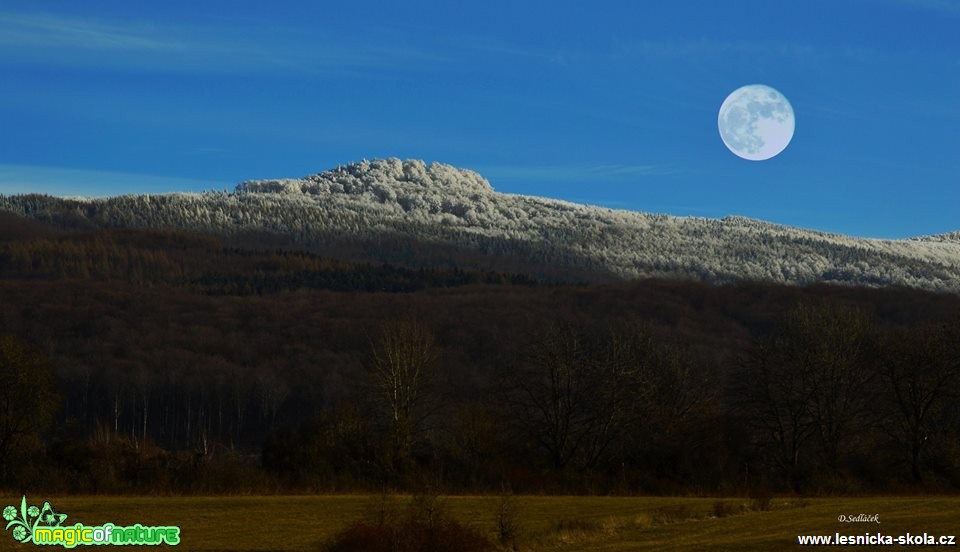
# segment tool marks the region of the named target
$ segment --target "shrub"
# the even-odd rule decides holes
[[[770,490],[761,488],[754,491],[751,495],[751,506],[753,510],[760,511],[769,511],[771,508],[771,502],[773,497],[773,493]]]
[[[521,531],[519,521],[518,510],[515,498],[512,494],[505,492],[501,497],[497,507],[496,520],[498,539],[502,545],[513,545],[515,546]]]
[[[426,523],[409,519],[401,523],[378,525],[362,521],[355,522],[335,537],[331,542],[321,549],[327,552],[482,552],[494,550],[492,544],[480,533],[451,519],[444,519],[432,526]]]
[[[723,501],[716,501],[713,505],[713,512],[715,517],[722,518],[735,515],[741,512],[741,510],[729,502]]]
[[[494,549],[492,543],[477,531],[449,517],[444,511],[442,503],[436,495],[430,494],[417,495],[412,499],[405,516],[399,516],[392,512],[392,502],[386,492],[380,502],[384,505],[379,509],[384,515],[377,515],[373,521],[356,521],[334,537],[332,541],[319,548],[328,552],[482,552]]]

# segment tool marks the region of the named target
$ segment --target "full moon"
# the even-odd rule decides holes
[[[720,135],[727,148],[736,155],[744,159],[755,161],[767,160],[781,153],[787,146],[793,137],[795,126],[794,112],[788,100],[779,92],[773,88],[762,84],[754,84],[741,87],[731,93],[721,105],[718,117],[718,124]]]

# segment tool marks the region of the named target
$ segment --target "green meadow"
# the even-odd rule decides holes
[[[511,498],[510,509],[518,538],[505,549],[556,551],[589,550],[613,551],[674,549],[709,550],[777,550],[797,547],[797,534],[880,534],[960,534],[960,497],[897,497],[774,499],[766,506],[744,498],[603,497],[521,496]],[[58,512],[69,514],[66,524],[180,525],[182,550],[316,550],[354,519],[372,519],[385,510],[402,511],[410,497],[383,497],[366,495],[300,496],[161,497],[101,496],[27,497],[30,504],[48,500]],[[497,540],[501,496],[443,496],[437,500],[447,514]],[[880,523],[840,523],[839,515],[878,514]],[[0,549],[30,549],[32,545],[17,546],[7,534],[0,542]],[[4,495],[4,504],[19,504],[19,497]]]

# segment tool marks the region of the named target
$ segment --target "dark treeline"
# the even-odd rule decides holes
[[[960,333],[960,296],[907,290],[753,284],[718,286],[674,280],[597,285],[544,285],[522,275],[352,264],[298,252],[236,249],[206,237],[167,232],[107,231],[58,232],[17,226],[0,240],[0,486],[70,492],[233,492],[410,489],[426,484],[452,491],[580,492],[601,493],[741,493],[759,489],[804,493],[955,491],[960,485]]]
[[[36,279],[78,278],[127,282],[142,285],[164,285],[215,295],[238,295],[267,294],[300,289],[326,289],[340,291],[372,291],[409,292],[431,287],[444,287],[483,283],[530,284],[535,280],[523,274],[505,274],[488,271],[453,268],[412,269],[394,265],[337,261],[306,252],[281,249],[253,250],[224,246],[219,239],[170,231],[107,230],[103,231],[72,232],[27,239],[0,241],[0,277]]]

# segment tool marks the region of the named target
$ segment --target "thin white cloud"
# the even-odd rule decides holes
[[[582,51],[567,47],[534,46],[515,42],[501,37],[489,35],[458,35],[455,43],[446,44],[446,51],[455,53],[459,60],[475,55],[509,59],[515,63],[519,61],[566,66],[574,63],[594,61],[594,57]]]
[[[0,44],[50,48],[78,48],[94,50],[111,50],[165,52],[181,52],[187,50],[187,45],[180,39],[165,33],[163,29],[142,24],[128,23],[122,25],[89,18],[82,18],[45,14],[0,13]]]
[[[36,193],[60,196],[82,196],[95,197],[139,193],[157,193],[198,191],[225,188],[224,183],[163,176],[121,172],[41,166],[9,164],[0,164],[0,194],[6,195]]]
[[[628,59],[635,58],[674,58],[687,59],[691,58],[745,56],[754,59],[760,57],[767,58],[772,57],[798,60],[807,59],[841,59],[860,62],[883,61],[887,55],[874,49],[857,46],[843,45],[834,45],[826,46],[794,41],[724,40],[703,38],[699,39],[649,40],[644,39],[619,41],[613,45],[612,56],[616,58]]]
[[[386,36],[381,43],[371,44],[350,36],[336,36],[332,33],[286,29],[282,32],[273,29],[239,25],[209,26],[158,24],[127,20],[113,20],[44,13],[20,13],[0,12],[0,60],[17,63],[40,63],[63,66],[123,67],[142,71],[240,73],[276,73],[307,74],[335,70],[348,71],[374,68],[409,67],[441,61],[443,56],[410,46],[399,39]]]

